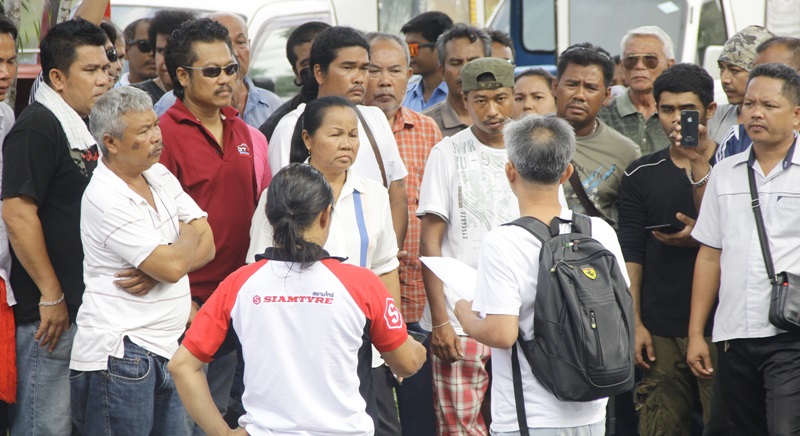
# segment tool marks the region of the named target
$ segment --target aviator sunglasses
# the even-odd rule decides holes
[[[645,67],[649,69],[653,69],[657,67],[659,63],[658,57],[653,55],[631,55],[624,58],[623,63],[624,68],[630,70],[634,69],[638,63],[640,59],[641,59]]]
[[[239,63],[232,63],[223,67],[216,66],[210,67],[193,67],[185,66],[182,68],[189,70],[201,70],[203,77],[214,78],[219,77],[223,70],[226,74],[226,75],[231,76],[235,74],[239,71]]]
[[[133,40],[128,42],[128,45],[131,46],[136,45],[139,51],[143,53],[150,53],[154,50],[149,40],[141,39],[139,40]]]
[[[435,43],[419,43],[413,42],[415,43],[409,43],[407,44],[409,49],[410,55],[411,57],[415,57],[418,55],[420,47],[426,47],[431,48],[435,47]]]

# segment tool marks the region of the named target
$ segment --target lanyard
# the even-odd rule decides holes
[[[354,190],[353,193],[353,199],[356,217],[356,220],[361,240],[360,249],[360,258],[359,265],[362,267],[366,267],[367,263],[367,255],[369,243],[369,238],[366,227],[360,191]]]

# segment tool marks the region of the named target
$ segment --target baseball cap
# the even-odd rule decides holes
[[[491,90],[501,88],[514,88],[514,65],[504,59],[489,57],[485,57],[472,60],[461,69],[462,91],[483,90]],[[493,75],[493,80],[489,81],[478,82],[478,77],[487,73]]]

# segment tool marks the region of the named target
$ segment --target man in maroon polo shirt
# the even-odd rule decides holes
[[[172,80],[177,101],[160,119],[164,145],[161,161],[179,180],[183,188],[208,215],[208,221],[213,231],[217,253],[215,260],[189,275],[193,305],[190,322],[196,312],[226,276],[245,264],[245,257],[249,244],[250,221],[255,209],[257,191],[255,182],[251,139],[246,123],[237,117],[237,111],[231,106],[232,88],[238,67],[231,50],[231,42],[227,29],[219,23],[206,18],[185,23],[173,33],[165,53],[165,61]],[[207,375],[215,402],[224,416],[236,365],[236,352],[219,357],[209,364]],[[194,434],[200,434],[199,428],[195,428]]]

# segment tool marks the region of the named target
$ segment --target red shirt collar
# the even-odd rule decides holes
[[[178,123],[186,121],[196,124],[201,124],[197,118],[186,106],[181,99],[176,99],[175,104],[166,112]],[[228,107],[221,108],[220,111],[224,117],[223,123],[230,123],[234,121],[238,115],[238,111],[232,106],[226,106]]]

